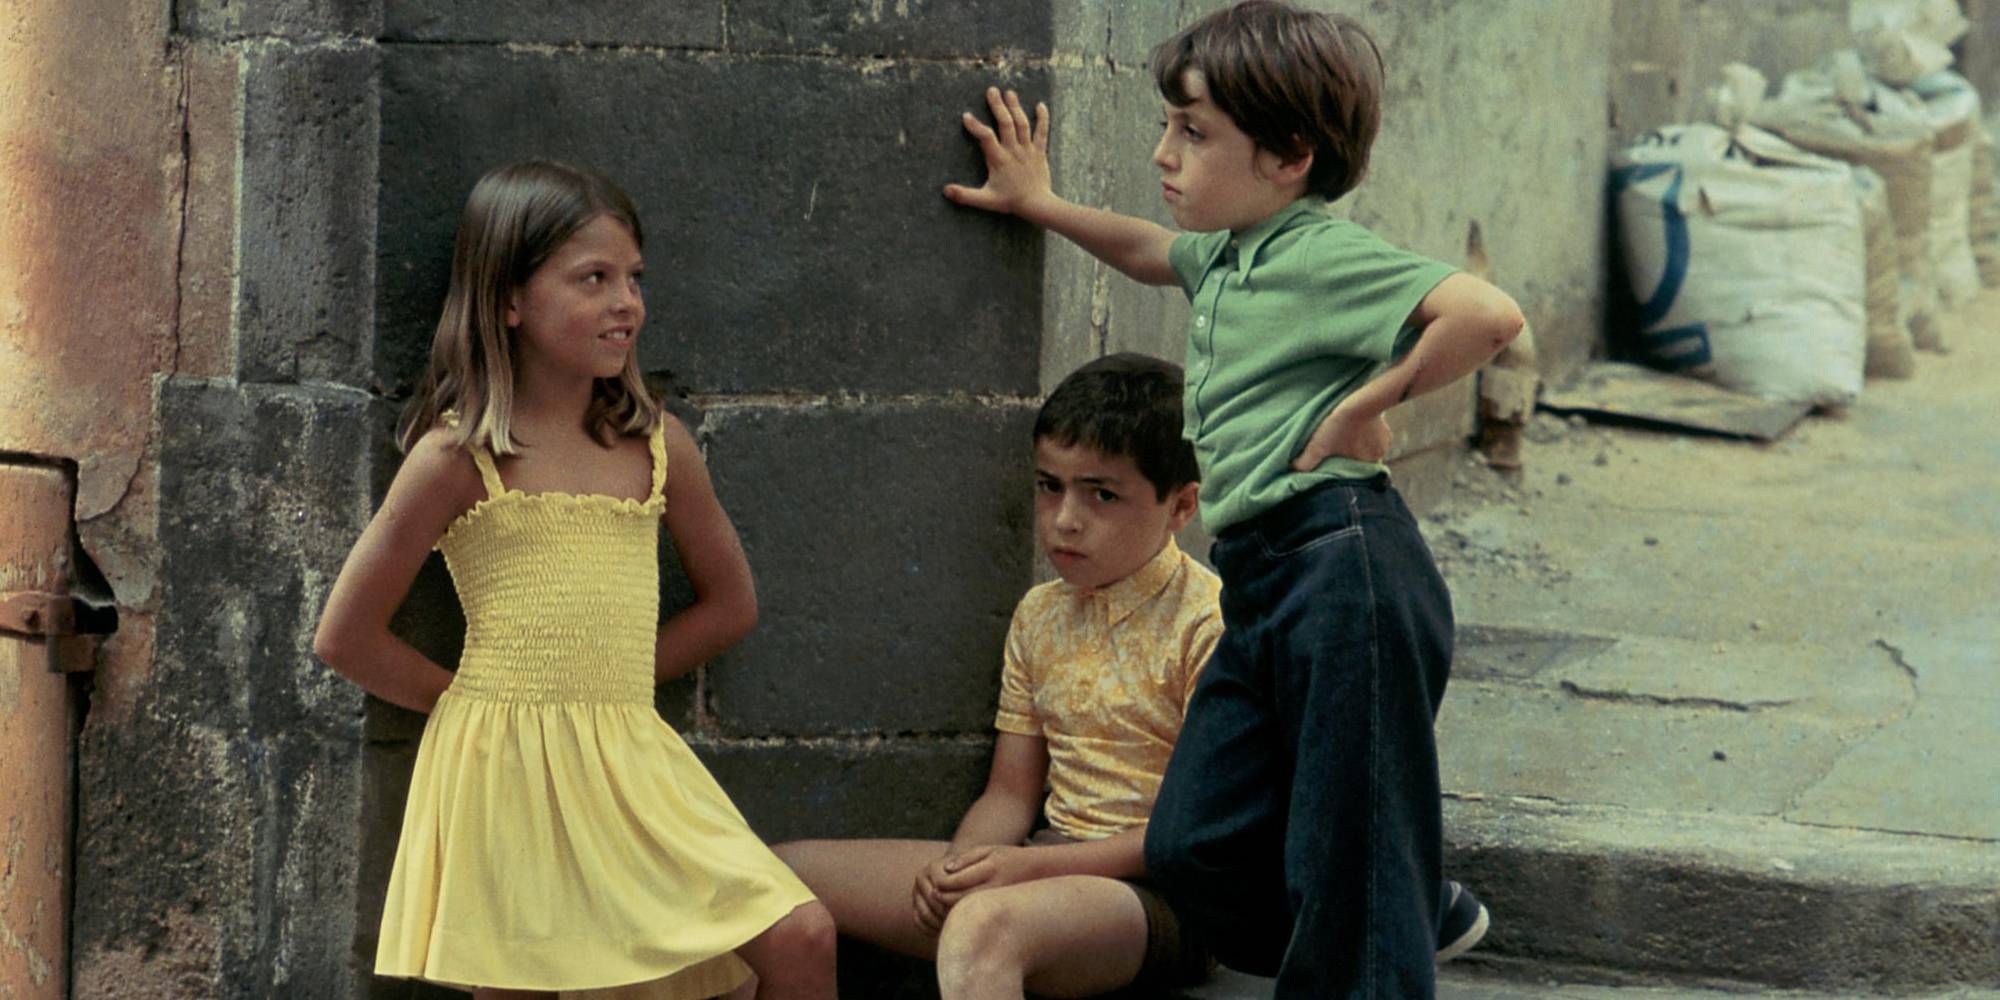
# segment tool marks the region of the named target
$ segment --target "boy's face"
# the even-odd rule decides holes
[[[1182,108],[1165,102],[1164,132],[1153,153],[1152,162],[1161,170],[1163,196],[1177,225],[1191,231],[1241,230],[1268,218],[1305,192],[1305,172],[1275,153],[1261,148],[1209,99],[1205,81],[1199,72],[1189,69],[1183,78],[1184,92],[1192,101]]]
[[[1036,528],[1038,545],[1062,578],[1073,586],[1094,589],[1117,583],[1143,567],[1192,516],[1197,506],[1198,485],[1189,483],[1162,500],[1130,456],[1109,456],[1087,445],[1063,445],[1043,437],[1035,442]]]

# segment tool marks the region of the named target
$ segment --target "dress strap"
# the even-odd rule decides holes
[[[485,486],[488,500],[497,498],[506,492],[505,488],[493,459],[487,448],[477,444],[468,444],[468,450]],[[460,417],[457,411],[448,409],[439,415],[446,426],[455,429],[459,426]]]
[[[495,499],[507,492],[497,470],[494,460],[488,450],[480,445],[474,444],[469,446],[472,458],[479,471],[487,492],[488,499]]]
[[[652,465],[651,491],[648,497],[648,502],[662,495],[667,469],[667,458],[665,448],[665,429],[667,420],[676,419],[670,414],[662,412],[649,440]]]

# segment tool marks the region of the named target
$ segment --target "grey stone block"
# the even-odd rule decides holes
[[[1135,4],[1112,0],[1058,0],[1050,5],[1053,16],[1057,53],[1080,58],[1081,62],[1149,75],[1152,49],[1172,35],[1214,9],[1227,5],[1226,0],[1181,0],[1175,3]]]
[[[160,389],[161,478],[160,529],[166,597],[161,610],[154,690],[167,717],[226,728],[240,725],[251,738],[306,733],[353,742],[360,736],[362,694],[311,657],[311,637],[327,592],[370,509],[369,420],[371,402],[359,394],[291,387],[275,388],[168,379]]]
[[[199,38],[230,39],[251,36],[277,36],[295,39],[317,39],[327,37],[374,37],[381,32],[384,0],[180,0],[172,5],[175,32]]]
[[[729,48],[736,51],[813,53],[849,56],[943,58],[965,57],[1045,56],[1052,50],[1052,23],[1049,5],[1031,0],[932,0],[917,4],[851,0],[731,0],[728,13]]]
[[[395,41],[580,44],[662,47],[719,48],[723,40],[723,5],[717,0],[645,4],[620,3],[615,0],[585,0],[554,4],[523,0],[490,0],[477,4],[454,3],[449,0],[377,0],[383,4],[384,38]]]
[[[246,382],[318,381],[365,386],[374,320],[376,139],[379,125],[375,98],[378,53],[372,47],[303,49],[268,45],[245,51],[241,177],[237,257],[238,378]]]
[[[1075,202],[1146,218],[1173,228],[1159,194],[1157,169],[1150,162],[1150,154],[1159,137],[1160,101],[1149,76],[1133,71],[1113,71],[1095,62],[1079,67],[1052,70],[1052,94],[1024,95],[1024,100],[1049,99],[1052,114],[1051,167],[1057,190]],[[1185,356],[1186,298],[1178,287],[1153,288],[1131,280],[1063,239],[1049,236],[1044,277],[1042,388],[1047,391],[1078,366],[1105,353],[1130,350],[1182,363]]]
[[[350,962],[355,915],[357,798],[352,745],[299,736],[250,737],[241,724],[217,726],[149,715],[87,732],[81,746],[74,945],[79,957],[124,952],[175,954],[172,984],[131,985],[134,996],[347,997],[356,977]],[[211,947],[184,952],[190,940],[206,940]]]
[[[175,921],[204,921],[215,940],[215,963],[201,971],[234,995],[344,996],[352,929],[361,694],[310,658],[310,636],[325,594],[367,500],[365,399],[356,395],[168,380],[160,390],[162,601],[152,682],[133,717],[88,728],[80,749],[77,945],[83,955],[140,945],[164,947]]]
[[[982,732],[991,724],[1005,629],[1030,577],[1032,514],[1029,437],[1033,412],[1025,406],[966,403],[880,403],[867,407],[745,408],[711,413],[710,459],[719,495],[739,529],[760,586],[761,624],[753,634],[720,660],[709,676],[710,706],[725,733],[738,734]]]
[[[368,501],[367,400],[357,394],[168,379],[160,388],[162,601],[151,681],[130,715],[88,726],[80,746],[77,951],[86,957],[135,947],[179,950],[190,933],[213,939],[213,962],[190,974],[219,985],[219,996],[347,996],[353,928],[362,695],[310,657],[310,639],[324,596]]]
[[[990,767],[991,742],[983,738],[820,742],[768,744],[696,742],[694,748],[760,836],[771,843],[800,839],[871,837],[949,838],[961,816],[983,788]]]
[[[378,378],[385,387],[408,383],[420,371],[445,288],[452,235],[467,191],[481,173],[502,161],[547,155],[593,165],[619,180],[637,199],[648,228],[649,322],[639,349],[647,367],[672,367],[698,392],[1034,392],[1039,348],[1041,238],[1026,224],[953,207],[938,193],[947,180],[976,178],[982,162],[954,118],[994,76],[984,68],[930,63],[864,67],[809,60],[760,60],[593,51],[555,53],[392,44],[383,55]],[[1042,70],[1026,69],[1010,81],[1040,88]]]

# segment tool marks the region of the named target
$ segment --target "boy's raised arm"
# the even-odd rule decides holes
[[[1053,193],[1047,150],[1051,119],[1046,103],[1038,103],[1033,124],[1016,92],[989,87],[986,96],[996,122],[990,128],[970,112],[963,113],[963,125],[979,141],[989,172],[985,183],[977,188],[956,184],[945,185],[944,195],[957,204],[995,212],[1011,214],[1063,236],[1126,275],[1145,284],[1167,286],[1179,284],[1167,257],[1176,233],[1151,221],[1070,203]]]

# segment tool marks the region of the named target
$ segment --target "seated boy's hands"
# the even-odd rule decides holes
[[[949,874],[949,866],[959,856],[955,855],[946,855],[927,864],[918,874],[913,887],[913,909],[917,924],[931,934],[937,934],[951,906],[962,893],[947,898],[937,884]]]
[[[1330,457],[1344,457],[1366,462],[1380,462],[1384,460],[1393,441],[1393,435],[1383,415],[1362,418],[1337,404],[1320,423],[1290,467],[1295,471],[1306,472],[1313,470]]]
[[[996,888],[1041,877],[1033,869],[1027,848],[1003,845],[986,845],[972,848],[955,855],[948,855],[929,864],[919,873],[914,891],[917,922],[932,934],[937,933],[950,909],[956,902],[975,891]]]
[[[1009,89],[1004,95],[997,87],[988,87],[987,99],[996,123],[990,128],[969,111],[962,116],[964,128],[980,142],[989,174],[984,185],[976,189],[960,184],[947,184],[944,189],[945,196],[956,203],[989,211],[1018,214],[1037,198],[1053,194],[1047,151],[1050,119],[1046,104],[1038,103],[1033,127],[1017,93]]]

